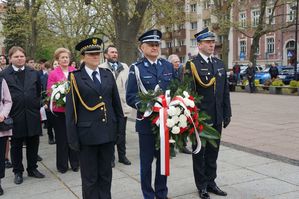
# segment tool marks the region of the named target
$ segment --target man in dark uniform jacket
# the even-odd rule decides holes
[[[44,178],[44,175],[37,170],[37,156],[39,144],[39,137],[42,132],[41,126],[40,111],[41,84],[40,77],[37,71],[25,65],[26,58],[24,49],[15,45],[9,51],[9,56],[11,64],[4,70],[0,73],[5,79],[8,85],[11,95],[13,103],[10,114],[14,121],[13,128],[13,134],[11,140],[11,155],[13,167],[13,171],[15,175],[14,182],[16,184],[21,184],[23,181],[23,174],[24,168],[22,162],[23,152],[22,154],[23,143],[26,142],[27,171],[29,176],[37,178]]]
[[[112,171],[111,163],[119,124],[124,118],[120,100],[116,83],[112,73],[105,69],[98,67],[100,60],[101,45],[102,41],[98,38],[91,38],[82,41],[76,45],[76,50],[81,52],[83,63],[80,69],[71,73],[69,77],[71,85],[70,91],[67,96],[66,103],[66,112],[67,136],[69,145],[73,150],[80,151],[79,156],[81,172],[83,199],[111,199],[111,193]]]
[[[224,128],[226,128],[230,122],[231,114],[231,107],[230,103],[229,90],[226,73],[223,62],[220,60],[212,56],[215,46],[215,35],[206,28],[202,31],[194,35],[198,43],[199,54],[186,63],[186,73],[193,77],[194,81],[192,85],[193,89],[200,95],[204,97],[198,105],[200,111],[206,112],[211,118],[208,122],[221,134],[222,128],[222,123]],[[198,154],[193,154],[193,166],[195,182],[201,199],[209,199],[210,197],[208,191],[219,195],[226,196],[227,194],[218,187],[215,182],[216,176],[217,160],[219,148],[215,148],[207,142],[206,147],[203,147]],[[220,140],[218,140],[218,145],[220,144]],[[197,146],[193,146],[194,149]]]
[[[141,36],[139,37],[140,45],[140,49],[145,56],[137,62],[131,65],[129,74],[126,95],[127,104],[137,110],[137,118],[141,118],[143,114],[139,109],[141,105],[138,92],[145,92],[150,90],[154,90],[157,85],[164,91],[166,90],[171,80],[176,77],[172,64],[165,60],[158,58],[160,50],[160,41],[162,34],[159,30],[154,29],[146,32]],[[155,138],[152,129],[152,125],[149,119],[146,118],[142,120],[136,120],[136,133],[138,131],[139,139],[141,174],[141,188],[145,199],[166,199],[168,194],[167,181],[167,177],[160,174],[160,154],[155,148]],[[154,189],[152,187],[152,163],[155,156],[157,158],[156,167],[156,171]]]

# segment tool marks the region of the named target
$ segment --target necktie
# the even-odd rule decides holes
[[[208,57],[208,64],[209,64],[211,68],[211,71],[214,75],[214,70],[212,61],[210,57]]]
[[[101,83],[96,76],[98,72],[96,71],[95,70],[92,74],[92,78],[95,85],[98,90],[100,90],[101,86]]]
[[[112,65],[115,71],[116,71],[118,67],[117,63],[113,63],[113,65]]]

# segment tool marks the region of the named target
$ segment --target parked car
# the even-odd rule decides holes
[[[294,79],[294,68],[291,66],[277,66],[279,73],[278,78],[280,78],[283,82],[285,84],[289,84],[290,81]],[[267,80],[271,78],[270,74],[269,73],[269,68],[266,68],[266,69],[260,72],[257,72],[255,75],[255,79],[258,80],[259,80],[260,84],[264,84]],[[299,74],[299,70],[297,68],[297,70]]]
[[[282,69],[278,76],[281,80],[282,78],[283,83],[287,85],[291,82],[290,81],[295,79],[294,71],[294,67],[284,67],[286,68],[282,68]],[[297,67],[297,80],[299,76],[299,70]]]
[[[245,76],[246,78],[246,70],[248,66],[246,65],[242,65],[244,66],[241,66],[240,74],[240,78],[243,79],[244,79]],[[256,73],[259,72],[263,71],[263,67],[259,65],[258,65],[255,67]]]
[[[260,80],[259,81],[260,84],[264,84],[267,80],[271,78],[270,74],[269,73],[269,68],[266,68],[265,70],[258,72],[256,72],[255,77],[256,80]]]

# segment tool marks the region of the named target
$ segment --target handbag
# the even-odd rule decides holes
[[[5,121],[0,122],[0,131],[5,131],[9,130],[13,128],[13,119],[10,117],[8,117],[3,120]]]
[[[13,120],[12,118],[8,116],[9,117],[5,118],[1,123],[0,121],[0,131],[7,131],[13,128]],[[0,87],[2,90],[2,80],[4,79],[0,78]],[[1,94],[2,93],[0,89],[0,99],[3,100]]]

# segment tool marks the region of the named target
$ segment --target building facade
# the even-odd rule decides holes
[[[268,0],[267,3],[265,18],[265,25],[276,30],[263,35],[260,39],[257,53],[255,55],[258,65],[266,65],[275,62],[281,65],[292,65],[295,58],[295,27],[294,23],[296,10],[295,4],[295,0],[291,0],[287,1],[283,0],[279,1],[278,6],[274,8],[274,4],[276,0]],[[213,15],[213,0],[185,0],[185,14],[181,17],[185,17],[185,21],[180,24],[171,24],[167,27],[162,27],[163,36],[161,56],[167,57],[171,54],[178,54],[183,63],[191,56],[197,54],[197,43],[193,35],[204,28],[207,27],[211,28],[214,23],[217,23],[217,19]],[[229,44],[228,67],[232,68],[235,63],[244,64],[249,63],[250,49],[252,42],[252,36],[254,32],[261,14],[260,5],[260,0],[235,0],[234,4],[231,10],[231,21],[234,26],[230,31],[229,38]],[[215,55],[221,58],[221,43],[217,37]],[[289,25],[289,27],[281,29],[283,25]]]
[[[278,5],[275,6],[275,0],[268,0],[264,16],[265,23],[262,29],[274,29],[274,31],[265,34],[261,36],[258,47],[256,45],[257,51],[255,55],[257,64],[262,65],[267,65],[273,62],[275,62],[281,65],[294,65],[295,56],[295,26],[294,24],[296,8],[294,6],[295,1],[280,1]],[[252,42],[252,37],[258,24],[261,13],[259,0],[240,0],[233,6],[232,17],[233,24],[238,24],[238,28],[234,28],[231,32],[231,55],[232,65],[236,63],[243,64],[249,63],[250,50]],[[281,29],[284,25],[286,28]]]

